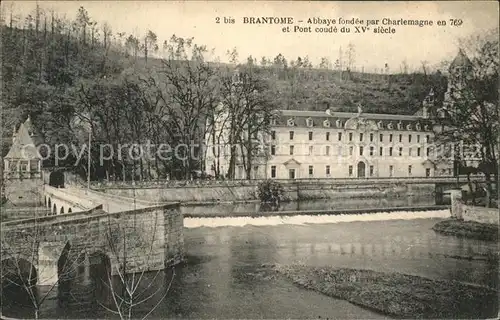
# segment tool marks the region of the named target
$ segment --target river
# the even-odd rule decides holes
[[[432,226],[448,214],[445,209],[441,211],[385,213],[323,217],[323,216],[239,218],[185,218],[185,247],[187,255],[186,263],[166,272],[148,273],[143,280],[144,286],[154,282],[154,288],[160,288],[158,294],[135,309],[137,316],[143,316],[155,305],[171,282],[170,290],[149,317],[154,318],[333,318],[379,319],[385,317],[349,303],[299,288],[280,278],[268,278],[262,270],[262,265],[277,263],[299,263],[316,266],[327,265],[339,267],[365,268],[379,271],[396,272],[418,275],[429,278],[453,280],[485,286],[498,288],[498,261],[483,259],[496,253],[497,243],[474,240],[468,240],[439,235],[431,230]],[[93,270],[87,280],[81,277],[70,284],[70,290],[60,287],[55,289],[41,306],[41,315],[46,318],[111,318],[116,317],[100,305],[112,305],[111,296],[94,275],[99,270]],[[9,293],[10,299],[4,299],[3,314],[14,317],[29,317],[33,314],[28,302],[21,294]],[[494,315],[498,307],[498,301],[488,301],[479,306]],[[459,257],[476,257],[472,261]],[[41,286],[39,294],[43,295],[45,288]],[[8,302],[15,299],[17,305]]]

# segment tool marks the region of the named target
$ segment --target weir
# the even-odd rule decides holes
[[[449,218],[451,214],[450,209],[437,209],[439,210],[416,211],[381,211],[374,213],[344,214],[321,214],[313,215],[309,214],[297,215],[275,215],[254,217],[250,216],[226,217],[184,217],[184,228],[211,227],[213,228],[226,226],[243,227],[249,225],[257,226],[278,225],[296,225],[319,224],[346,223],[352,222],[367,221],[404,220],[438,218]]]

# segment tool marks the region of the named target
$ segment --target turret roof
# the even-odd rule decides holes
[[[450,70],[457,66],[469,66],[472,64],[470,60],[467,56],[463,51],[464,50],[460,49],[457,55],[454,59],[450,65]]]

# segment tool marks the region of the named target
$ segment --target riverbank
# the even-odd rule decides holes
[[[465,221],[457,219],[448,219],[443,221],[438,222],[432,229],[436,232],[441,234],[446,235],[479,240],[496,241],[498,240],[498,231],[499,227],[497,225],[486,223],[481,223],[473,221]]]
[[[453,281],[442,281],[398,273],[383,273],[369,270],[351,269],[339,269],[328,267],[315,267],[299,265],[275,265],[271,268],[279,274],[284,276],[297,285],[335,298],[339,298],[389,316],[400,318],[495,318],[498,307],[497,291],[489,288],[465,284]]]

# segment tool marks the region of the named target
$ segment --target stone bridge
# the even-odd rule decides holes
[[[58,284],[58,280],[64,280],[76,276],[82,272],[88,272],[92,264],[104,264],[111,275],[160,270],[180,262],[184,257],[183,218],[177,203],[117,212],[108,213],[103,210],[101,205],[77,212],[6,222],[2,223],[1,245],[2,273],[2,282],[5,283],[5,277],[23,278],[31,283],[46,285]],[[52,205],[79,210],[91,202],[79,206],[67,198],[61,200],[58,193],[51,189],[46,190]]]
[[[68,213],[85,211],[100,205],[105,212],[112,213],[135,209],[161,205],[163,203],[157,202],[140,200],[116,195],[108,194],[72,185],[62,188],[58,188],[47,185],[43,185],[42,190],[44,205],[49,209],[52,215],[56,215]]]

